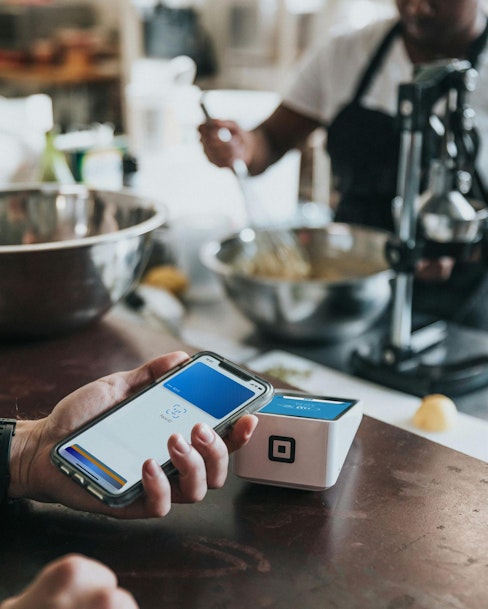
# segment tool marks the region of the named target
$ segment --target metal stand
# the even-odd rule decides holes
[[[400,210],[396,236],[389,241],[386,254],[391,266],[396,272],[394,283],[391,325],[389,338],[382,345],[362,346],[353,354],[352,367],[357,374],[381,384],[419,395],[436,392],[452,395],[458,395],[488,385],[488,354],[450,363],[445,360],[445,354],[442,350],[436,361],[427,363],[423,355],[444,342],[448,333],[449,324],[439,321],[412,333],[412,302],[415,265],[422,255],[423,240],[419,238],[419,225],[418,196],[420,190],[424,133],[433,113],[433,107],[442,97],[447,97],[448,110],[447,117],[451,116],[451,105],[455,105],[453,112],[466,112],[465,93],[473,89],[476,73],[469,62],[453,60],[448,62],[425,66],[418,71],[412,83],[400,84],[398,114],[401,121],[401,144],[398,181],[398,195],[394,202],[395,208]]]

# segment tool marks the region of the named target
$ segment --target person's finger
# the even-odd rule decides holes
[[[221,488],[226,480],[228,470],[229,454],[226,446],[222,438],[206,424],[200,423],[195,425],[192,431],[191,438],[192,445],[200,454],[205,462],[207,483],[208,488]]]
[[[16,599],[13,605],[16,609],[30,609],[48,607],[69,607],[63,603],[63,599],[69,598],[71,603],[70,607],[83,608],[83,599],[85,595],[100,590],[113,591],[117,585],[117,580],[114,573],[107,567],[99,562],[77,554],[71,554],[62,557],[47,565],[38,575],[30,586]]]
[[[173,500],[183,502],[197,502],[203,499],[208,489],[207,482],[205,462],[199,452],[186,441],[181,434],[174,434],[169,438],[168,447],[171,460],[178,473],[177,479],[177,487],[173,495]]]
[[[144,462],[142,470],[142,482],[144,490],[144,494],[129,505],[121,507],[111,507],[98,503],[96,511],[91,505],[88,511],[95,511],[109,515],[118,519],[128,519],[161,518],[168,514],[171,508],[173,490],[169,480],[158,463],[153,459],[149,459]]]
[[[115,587],[117,581],[113,572],[103,564],[99,562],[79,554],[70,554],[62,557],[49,564],[41,573],[35,581],[50,589],[55,588],[61,589],[69,586],[72,589],[83,589],[88,583],[94,587]]]
[[[113,590],[105,589],[96,590],[97,591],[83,599],[82,604],[73,608],[70,605],[69,609],[137,609],[138,606],[133,596],[127,591],[121,588],[117,588]]]
[[[258,424],[258,418],[254,415],[244,415],[235,423],[233,427],[225,437],[224,441],[230,454],[234,452],[245,445],[251,438]]]
[[[36,580],[38,584],[37,589],[33,589],[36,604],[31,606],[43,607],[40,601],[46,599],[46,607],[54,606],[69,609],[137,609],[137,604],[131,595],[126,591],[119,588],[115,574],[105,565],[97,561],[81,555],[73,554],[67,555],[48,565]]]
[[[148,459],[143,466],[143,476],[142,480],[145,493],[144,501],[144,505],[146,516],[153,517],[162,517],[168,514],[171,508],[171,487],[167,477],[158,463],[153,459]]]
[[[183,351],[175,351],[155,358],[133,370],[117,373],[105,378],[121,377],[127,384],[131,388],[136,389],[157,379],[172,368],[187,360],[189,357],[187,353]]]
[[[225,481],[228,469],[228,455],[225,454],[225,450],[229,453],[236,451],[249,441],[258,423],[257,417],[253,415],[244,415],[235,424],[223,440],[207,426],[195,425],[198,431],[192,435],[193,448],[178,433],[170,437],[168,444],[171,459],[178,473],[172,486],[172,496],[168,491],[169,480],[156,462],[148,468],[157,467],[152,473],[153,477],[146,481],[148,462],[144,463],[143,484],[146,490],[146,496],[123,508],[110,508],[102,510],[116,517],[132,519],[136,518],[161,517],[167,514],[171,508],[171,502],[194,502],[202,500],[209,488],[219,488]],[[209,441],[205,442],[205,428],[210,430]],[[226,447],[222,453],[223,445]],[[199,432],[204,432],[202,437]]]
[[[233,146],[227,143],[222,143],[218,138],[211,135],[207,136],[203,135],[201,138],[204,152],[210,161],[219,167],[231,167],[235,154],[233,148]]]
[[[422,281],[429,282],[439,282],[446,281],[451,275],[454,264],[454,259],[447,257],[442,257],[438,259],[422,259],[417,263],[416,272],[416,277]]]

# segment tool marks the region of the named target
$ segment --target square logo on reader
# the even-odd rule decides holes
[[[269,460],[277,462],[290,463],[294,463],[295,459],[295,449],[296,443],[295,439],[291,437],[271,435],[269,436],[268,455]]]

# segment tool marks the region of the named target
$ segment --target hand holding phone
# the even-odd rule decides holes
[[[167,440],[173,433],[180,433],[189,441],[192,427],[198,422],[205,422],[222,436],[244,412],[253,412],[268,402],[273,394],[273,388],[268,382],[214,353],[202,352],[172,370],[147,387],[94,420],[56,445],[51,452],[51,459],[61,470],[99,499],[112,506],[122,506],[131,502],[142,493],[141,472],[143,462],[150,457],[154,457],[167,474],[173,471],[167,448]]]

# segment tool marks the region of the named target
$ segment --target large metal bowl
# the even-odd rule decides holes
[[[246,229],[219,242],[208,243],[202,250],[202,262],[220,277],[226,292],[238,309],[264,333],[276,339],[295,343],[332,342],[358,335],[368,329],[384,312],[391,298],[390,280],[393,275],[383,253],[389,232],[339,223],[330,223],[324,227],[293,229],[299,241],[309,255],[315,275],[326,269],[331,270],[329,278],[288,280],[262,277],[251,275],[242,270],[256,252],[256,232]]]
[[[112,192],[87,189],[81,185],[60,186],[48,184],[17,185],[0,192],[0,337],[45,337],[74,330],[99,318],[129,291],[144,269],[150,250],[152,231],[165,221],[165,213],[157,210],[148,199],[135,196],[128,191]]]

